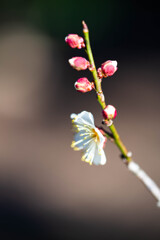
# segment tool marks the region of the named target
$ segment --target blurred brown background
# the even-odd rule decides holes
[[[80,161],[82,153],[73,151],[70,147],[73,136],[71,129],[70,114],[74,112],[78,113],[84,110],[92,112],[95,117],[96,126],[101,124],[101,110],[96,100],[94,92],[83,94],[77,93],[72,85],[80,76],[92,76],[87,72],[77,72],[69,67],[68,59],[74,56],[85,56],[83,51],[71,49],[65,44],[64,37],[70,33],[77,33],[82,36],[81,21],[85,19],[90,29],[91,41],[97,67],[103,62],[109,59],[118,61],[118,70],[114,76],[103,81],[103,89],[108,103],[113,105],[118,109],[118,114],[115,124],[127,148],[132,151],[134,160],[160,185],[160,155],[159,143],[160,137],[159,120],[160,116],[159,101],[160,80],[159,11],[156,4],[131,1],[92,1],[88,0],[79,2],[69,1],[44,1],[40,0],[20,1],[8,1],[0,1],[0,217],[0,236],[1,240],[16,239],[113,239],[160,239],[160,211],[156,206],[156,202],[143,186],[126,168],[120,159],[118,149],[108,141],[105,149],[108,160],[107,164],[102,167],[90,166]]]

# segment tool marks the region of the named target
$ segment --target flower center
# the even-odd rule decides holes
[[[96,130],[94,129],[92,129],[94,140],[96,143],[101,141],[100,140],[100,139],[98,134]]]

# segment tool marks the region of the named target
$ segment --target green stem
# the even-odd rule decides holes
[[[93,76],[95,87],[96,92],[98,101],[103,109],[106,107],[105,99],[104,96],[101,85],[101,81],[98,77],[96,68],[92,52],[89,37],[89,31],[87,26],[85,22],[83,20],[82,24],[83,26],[83,30],[86,46],[86,52],[88,56],[89,61],[91,66],[91,71]],[[112,132],[115,144],[116,144],[127,161],[126,164],[127,164],[131,161],[131,157],[128,157],[128,152],[125,146],[121,140],[119,135],[113,123],[111,126],[109,126],[111,132]]]
[[[125,146],[120,138],[120,137],[113,123],[110,127],[109,127],[112,133],[116,144],[120,150],[122,154],[125,158],[127,161],[128,164],[131,160],[131,157],[126,156],[128,155],[128,152]]]
[[[106,107],[104,95],[102,91],[101,85],[101,81],[98,77],[96,68],[92,52],[89,38],[89,31],[87,26],[84,21],[82,22],[83,26],[83,31],[85,40],[86,48],[86,52],[88,56],[88,57],[91,67],[92,70],[91,70],[93,77],[95,85],[95,89],[97,94],[97,99],[100,104],[103,110]]]

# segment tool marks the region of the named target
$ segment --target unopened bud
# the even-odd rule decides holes
[[[101,75],[102,73],[104,78],[105,77],[112,76],[117,70],[117,61],[113,61],[109,60],[105,62],[101,65]]]
[[[103,110],[102,113],[104,118],[109,120],[113,119],[117,116],[117,112],[115,107],[111,105],[107,105]]]
[[[85,47],[84,39],[76,34],[70,34],[65,38],[65,42],[72,48],[76,48],[80,49]]]
[[[99,79],[102,79],[103,77],[102,69],[100,68],[99,67],[97,71]]]
[[[82,70],[86,70],[90,65],[89,60],[88,62],[85,58],[81,57],[74,57],[70,59],[69,60],[69,64],[75,69],[79,71]]]
[[[87,78],[83,77],[83,78],[78,79],[75,83],[74,85],[76,90],[80,92],[84,92],[83,93],[91,91],[94,87],[94,83],[91,83]]]
[[[86,33],[89,31],[87,26],[85,22],[86,21],[82,21],[83,28],[83,32]]]

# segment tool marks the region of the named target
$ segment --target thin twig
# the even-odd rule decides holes
[[[120,151],[124,159],[123,161],[127,167],[144,185],[158,202],[157,201],[157,206],[160,207],[160,190],[159,188],[153,180],[140,168],[138,164],[137,164],[132,160],[131,155],[122,141],[114,124],[112,123],[109,127],[111,133],[110,133],[103,128],[101,126],[101,128],[109,139],[116,144]],[[89,31],[87,26],[85,22],[84,21],[82,22],[83,28],[83,32],[85,40],[86,46],[86,53],[87,53],[90,64],[92,66],[91,71],[94,80],[96,95],[97,93],[97,99],[103,110],[106,106],[106,104],[104,96],[101,85],[101,81],[98,77],[98,76],[93,56],[90,43],[89,36]]]

